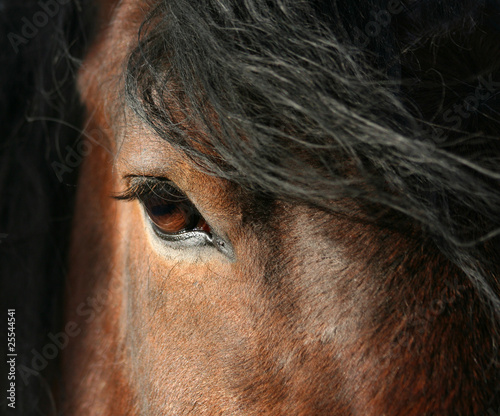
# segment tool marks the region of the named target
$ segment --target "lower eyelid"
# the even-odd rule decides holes
[[[200,231],[187,231],[174,234],[167,234],[162,232],[155,224],[151,224],[153,231],[157,238],[161,239],[163,243],[164,243],[175,249],[179,250],[207,246],[213,246],[211,236],[204,232]]]
[[[185,250],[209,247],[224,255],[230,262],[235,262],[236,258],[232,245],[216,235],[212,235],[199,231],[189,231],[173,235],[165,235],[155,228],[153,224],[151,224],[154,232],[159,239],[161,239],[164,244],[175,250]]]

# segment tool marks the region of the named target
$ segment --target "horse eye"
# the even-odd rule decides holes
[[[152,197],[142,202],[151,221],[160,233],[168,235],[172,235],[192,231],[201,231],[210,234],[210,228],[205,220],[189,200],[177,201],[166,200],[159,197]]]
[[[181,235],[186,234],[182,239],[192,237],[187,233],[194,232],[203,233],[211,239],[213,238],[210,227],[194,205],[183,192],[172,183],[164,178],[160,178],[139,176],[131,176],[129,189],[113,197],[116,199],[128,201],[137,200],[141,203],[152,224],[154,230],[160,238],[167,239],[172,239],[177,240]]]

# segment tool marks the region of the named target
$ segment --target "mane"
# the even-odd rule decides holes
[[[159,3],[142,26],[138,46],[129,59],[126,82],[128,104],[160,136],[185,153],[198,168],[254,191],[335,211],[345,210],[344,198],[353,198],[364,206],[370,218],[385,227],[401,216],[433,238],[436,247],[468,276],[498,329],[500,299],[498,250],[500,230],[499,96],[500,78],[500,15],[497,1],[343,1],[290,1],[170,0]]]
[[[33,351],[41,352],[43,347],[49,343],[48,334],[57,332],[60,327],[66,258],[72,215],[72,205],[78,165],[67,166],[68,149],[73,148],[79,138],[83,112],[75,88],[76,69],[85,46],[90,13],[82,4],[71,2],[60,7],[41,27],[35,26],[31,37],[24,36],[23,28],[41,9],[40,2],[28,0],[23,2],[5,1],[0,2],[1,37],[0,62],[3,71],[0,80],[0,127],[2,132],[0,147],[0,250],[1,254],[2,306],[16,309],[16,411],[24,415],[40,414],[40,409],[50,409],[52,399],[50,390],[55,381],[57,360],[33,364]],[[57,175],[57,163],[67,168],[63,175]],[[2,319],[2,334],[7,334],[6,319]],[[2,407],[8,414],[7,402],[3,399]],[[1,384],[8,381],[5,376]]]

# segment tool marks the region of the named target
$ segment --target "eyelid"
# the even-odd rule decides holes
[[[126,201],[130,201],[138,199],[143,200],[155,196],[167,200],[166,195],[172,196],[172,201],[179,202],[188,200],[188,198],[173,182],[165,178],[133,175],[124,176],[128,181],[128,187],[125,191],[113,196],[114,199]]]

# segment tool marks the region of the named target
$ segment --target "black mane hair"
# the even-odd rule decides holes
[[[500,81],[500,7],[499,1],[475,0],[369,0],[292,1],[284,0],[171,0],[160,2],[143,25],[139,45],[129,59],[126,83],[128,104],[161,136],[184,152],[200,169],[234,182],[250,190],[338,211],[345,196],[361,201],[381,224],[399,216],[419,225],[441,251],[469,277],[493,321],[498,338],[500,311],[500,143],[499,139]],[[203,137],[191,132],[203,131]]]
[[[34,351],[41,353],[50,340],[47,334],[59,332],[61,323],[61,309],[67,248],[70,231],[77,166],[72,166],[60,176],[54,166],[65,165],[69,146],[73,147],[79,138],[83,112],[76,91],[76,71],[87,41],[91,12],[89,6],[82,2],[51,2],[59,7],[45,22],[41,19],[38,26],[33,24],[34,16],[42,11],[39,1],[32,0],[15,1],[0,0],[0,65],[2,72],[0,80],[0,268],[2,317],[1,321],[2,347],[2,396],[0,413],[27,415],[54,414],[51,389],[57,381],[57,359],[33,363]],[[6,360],[7,346],[7,308],[15,309],[16,378],[16,410],[7,407],[6,392],[9,384]],[[31,22],[32,29],[22,29]]]

